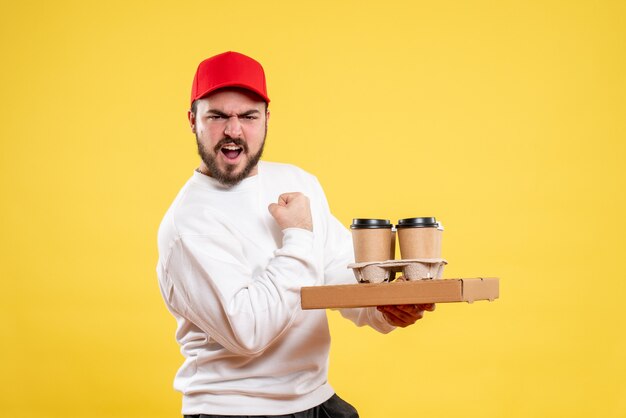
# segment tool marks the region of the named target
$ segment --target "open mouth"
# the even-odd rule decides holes
[[[242,153],[243,149],[243,147],[236,145],[232,144],[228,144],[226,145],[225,145],[220,149],[224,156],[229,160],[235,160]]]

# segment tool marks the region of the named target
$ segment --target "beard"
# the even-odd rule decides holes
[[[249,148],[247,144],[240,139],[222,138],[214,148],[212,153],[208,152],[207,148],[201,143],[196,133],[196,138],[198,149],[198,153],[204,163],[209,171],[209,175],[217,180],[221,184],[227,187],[233,187],[249,176],[250,172],[256,167],[263,153],[265,142],[266,130],[259,151],[253,155],[249,155]],[[239,173],[234,172],[238,167],[233,165],[229,165],[223,170],[218,167],[216,155],[221,151],[222,146],[229,143],[242,147],[242,151],[248,158],[243,170]]]

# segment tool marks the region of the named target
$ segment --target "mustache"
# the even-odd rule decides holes
[[[234,144],[241,147],[246,154],[248,152],[248,148],[247,143],[242,140],[238,138],[231,138],[225,137],[218,142],[214,148],[214,153],[218,153],[224,145],[229,144]]]

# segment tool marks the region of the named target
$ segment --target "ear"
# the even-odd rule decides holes
[[[266,129],[267,129],[268,124],[270,117],[270,112],[268,108],[266,111],[266,123],[265,121]]]
[[[190,126],[192,133],[196,134],[196,118],[194,113],[190,110],[188,112],[188,118]]]

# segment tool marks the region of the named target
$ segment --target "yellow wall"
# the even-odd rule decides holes
[[[319,176],[337,218],[347,225],[353,217],[437,216],[445,224],[444,253],[450,263],[445,277],[500,276],[501,299],[493,303],[441,304],[416,326],[385,336],[354,327],[332,311],[331,384],[367,418],[391,416],[468,417],[626,417],[626,348],[624,300],[626,109],[626,2],[606,1],[298,2],[142,2],[129,0],[104,2],[62,1],[3,2],[0,8],[1,91],[0,112],[0,210],[1,344],[0,415],[14,417],[170,417],[179,415],[180,395],[170,387],[181,358],[174,340],[175,323],[160,298],[155,274],[157,225],[170,202],[197,164],[195,144],[185,118],[193,72],[200,59],[227,50],[237,50],[261,60],[267,71],[272,114],[265,159],[295,163]]]

